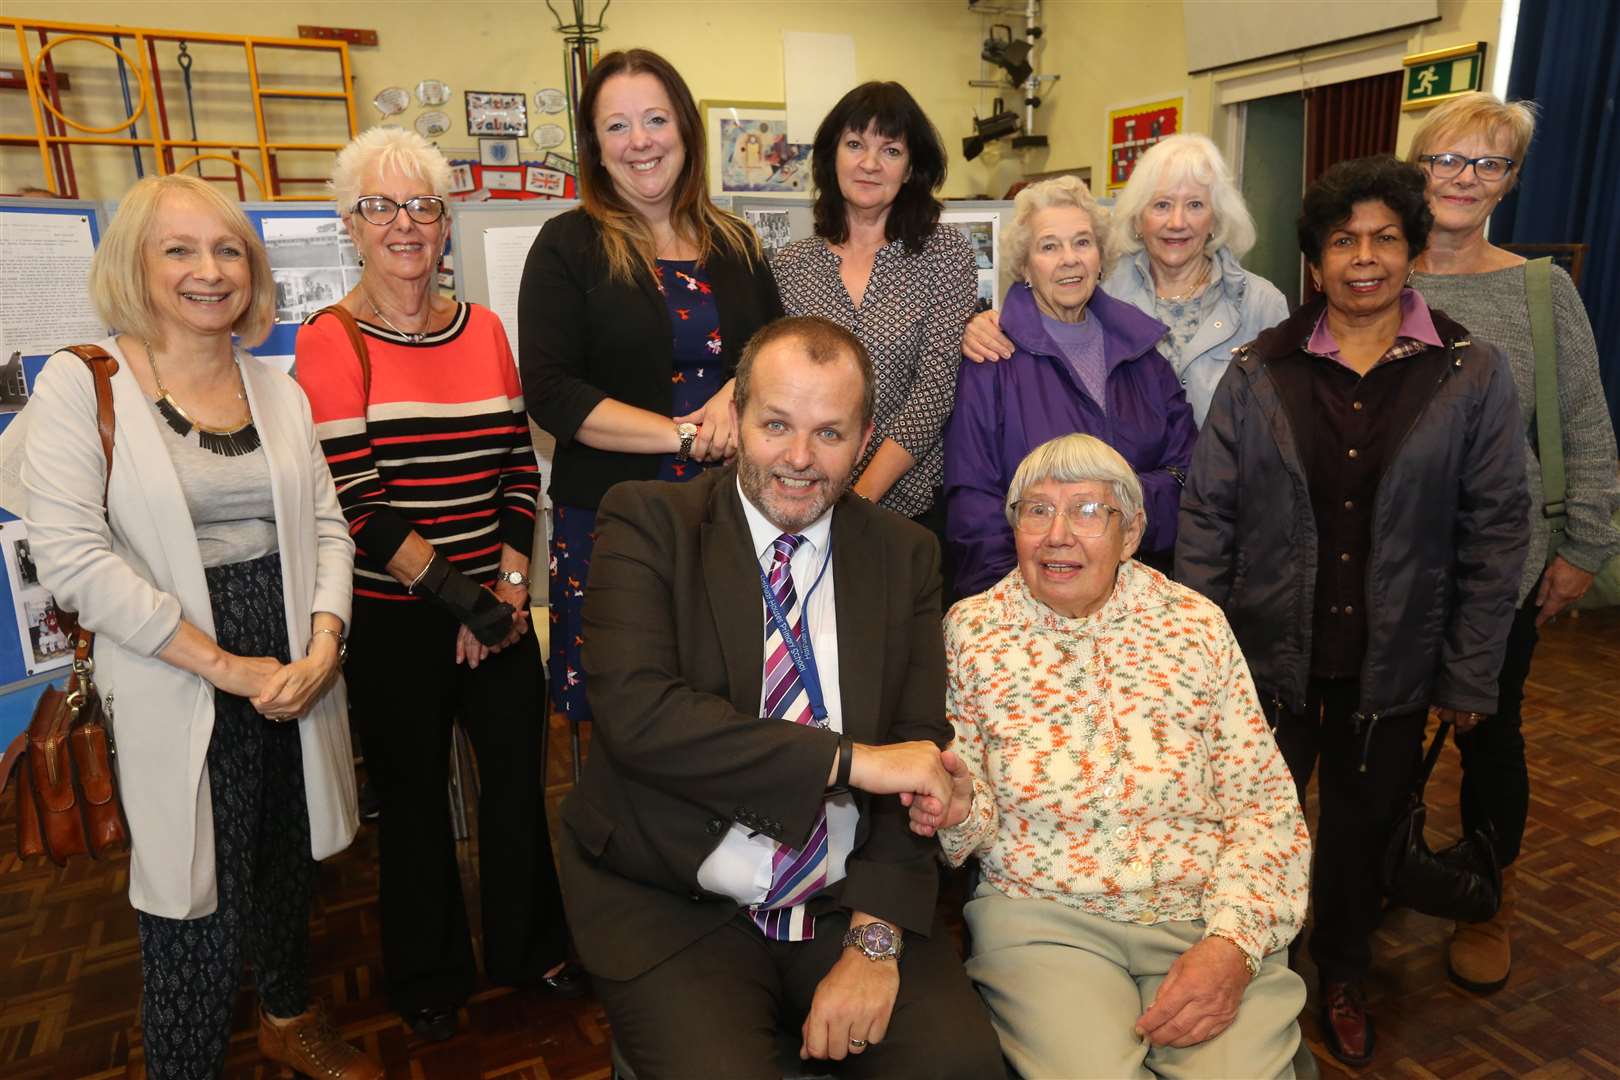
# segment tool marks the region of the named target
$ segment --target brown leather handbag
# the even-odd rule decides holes
[[[114,762],[116,752],[100,696],[93,682],[93,634],[77,625],[76,615],[61,613],[62,626],[76,645],[66,689],[47,688],[36,705],[27,730],[12,741],[0,762],[0,789],[8,786],[14,772],[17,776],[18,848],[21,857],[44,855],[60,866],[75,854],[97,858],[129,849],[130,835],[121,802]],[[99,431],[110,481],[114,427],[111,381],[118,362],[98,346],[81,345],[68,348],[89,366],[95,379]],[[104,482],[103,507],[108,492]]]

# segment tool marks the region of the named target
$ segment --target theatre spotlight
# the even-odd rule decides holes
[[[974,134],[963,138],[963,157],[970,161],[979,156],[987,143],[1015,134],[1021,130],[1022,122],[1020,116],[1003,108],[1001,99],[995,101],[995,112],[988,118],[974,118]]]
[[[1001,23],[991,26],[991,36],[984,41],[981,54],[982,59],[1003,69],[1013,86],[1022,86],[1028,79],[1033,69],[1029,59],[1033,46],[1028,40],[1013,41],[1011,37],[1011,28]]]

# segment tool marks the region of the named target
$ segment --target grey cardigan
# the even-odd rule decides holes
[[[206,680],[157,658],[184,618],[210,637],[214,635],[210,598],[191,517],[157,422],[115,339],[100,342],[121,364],[112,379],[116,432],[106,518],[101,511],[105,461],[97,430],[93,380],[87,366],[71,353],[54,354],[41,372],[29,405],[22,478],[27,497],[23,512],[40,581],[64,608],[77,611],[83,624],[95,633],[95,676],[114,729],[121,791],[133,841],[129,898],[138,911],[183,920],[213,913],[217,905],[211,799],[205,758],[214,723],[214,689]],[[308,401],[292,378],[247,355],[240,355],[243,381],[270,468],[290,648],[295,658],[307,652],[313,611],[331,612],[349,624],[354,547],[314,430]],[[324,858],[348,846],[358,824],[345,690],[341,677],[299,722],[313,857]]]

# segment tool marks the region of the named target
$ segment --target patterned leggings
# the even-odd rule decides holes
[[[221,1075],[244,958],[252,967],[260,1003],[272,1016],[291,1017],[306,1011],[308,994],[308,920],[314,877],[298,724],[267,721],[245,699],[216,690],[214,726],[207,754],[207,775],[212,802],[218,908],[213,914],[186,921],[138,913],[144,984],[143,1025],[147,1073],[156,1080],[207,1078]],[[218,642],[225,650],[241,655],[289,657],[279,555],[206,569]]]

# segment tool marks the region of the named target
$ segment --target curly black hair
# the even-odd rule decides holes
[[[1412,259],[1425,249],[1434,218],[1426,200],[1426,177],[1420,168],[1385,154],[1343,161],[1331,167],[1306,190],[1297,226],[1300,249],[1311,266],[1320,267],[1324,245],[1329,234],[1349,219],[1356,204],[1368,201],[1381,201],[1399,218]]]
[[[908,253],[920,253],[936,226],[942,207],[934,194],[944,183],[947,167],[946,153],[938,132],[911,94],[900,83],[872,81],[853,88],[837,103],[819,125],[813,144],[812,171],[817,192],[814,207],[815,234],[832,243],[842,243],[849,237],[844,201],[836,175],[837,151],[846,131],[863,132],[874,126],[881,137],[904,140],[910,159],[910,176],[902,186],[886,221],[887,240],[901,239]]]

